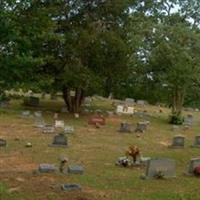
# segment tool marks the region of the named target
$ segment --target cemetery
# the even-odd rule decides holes
[[[62,199],[67,196],[73,199],[83,198],[88,199],[121,199],[128,200],[134,198],[153,200],[162,197],[162,199],[179,199],[181,195],[191,198],[190,191],[198,187],[199,178],[198,171],[200,165],[199,156],[199,128],[200,114],[197,112],[192,112],[193,117],[197,123],[193,124],[187,131],[183,130],[184,125],[179,125],[172,130],[168,120],[170,109],[162,107],[163,112],[158,115],[156,111],[159,107],[151,105],[147,105],[145,109],[150,116],[147,122],[145,116],[131,115],[123,115],[113,114],[111,117],[106,114],[107,109],[115,111],[116,107],[112,105],[112,100],[106,101],[93,98],[93,106],[101,108],[102,114],[80,112],[80,118],[76,119],[71,113],[63,113],[60,111],[63,104],[62,99],[58,99],[56,104],[50,100],[40,100],[41,107],[26,107],[27,111],[20,100],[12,100],[9,107],[5,108],[1,108],[0,123],[0,183],[0,187],[6,188],[5,196],[12,199],[34,199],[28,195],[31,191],[39,200],[41,198],[46,199],[46,194],[43,190],[48,191],[50,198]],[[39,119],[46,125],[42,126],[35,126],[35,122]],[[143,108],[141,106],[133,105],[137,110],[141,112]],[[185,116],[191,115],[191,112],[184,111]],[[52,109],[52,103],[57,106]],[[174,189],[181,190],[180,194]],[[134,192],[127,193],[127,189]],[[96,124],[99,124],[99,129],[96,128]],[[139,126],[142,131],[137,131]],[[140,191],[142,186],[144,191]]]
[[[0,0],[0,200],[200,200],[200,40],[200,0],[11,0]]]

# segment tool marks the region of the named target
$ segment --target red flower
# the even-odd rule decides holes
[[[196,176],[200,176],[200,166],[198,166],[194,168],[194,171],[193,171]]]

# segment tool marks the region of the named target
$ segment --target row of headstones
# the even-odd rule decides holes
[[[154,178],[171,178],[176,177],[176,164],[175,160],[171,159],[161,158],[163,159],[150,159],[147,163],[145,176],[141,177],[145,179]],[[200,167],[200,158],[194,158],[190,160],[188,171],[184,174],[195,176],[193,175],[200,175],[200,174],[196,174],[196,168]]]
[[[172,141],[172,145],[169,147],[174,148],[183,148],[185,145],[185,137],[183,136],[174,136]],[[190,147],[199,148],[200,148],[200,136],[195,136],[194,144]]]
[[[138,121],[137,126],[135,130],[133,130],[133,126],[131,124],[124,122],[126,123],[121,123],[120,126],[119,132],[122,133],[129,133],[134,132],[132,131],[144,133],[147,129],[147,128],[150,123],[149,121],[145,121],[143,122],[139,122]]]

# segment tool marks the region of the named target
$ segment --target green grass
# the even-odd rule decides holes
[[[94,196],[90,199],[123,200],[131,200],[135,199],[140,200],[200,200],[199,182],[198,178],[184,176],[183,173],[187,171],[188,163],[191,158],[199,156],[200,149],[194,149],[189,147],[193,142],[194,136],[199,134],[200,126],[198,122],[191,130],[186,131],[178,130],[175,133],[170,130],[171,126],[167,123],[170,110],[164,109],[164,113],[158,113],[157,108],[153,106],[149,106],[145,108],[138,107],[137,110],[146,110],[153,115],[149,119],[151,123],[148,130],[138,139],[135,133],[131,134],[120,134],[117,132],[121,121],[127,121],[135,125],[141,118],[128,116],[121,116],[107,117],[107,126],[97,129],[88,125],[87,121],[90,116],[85,114],[81,115],[80,119],[74,119],[72,115],[63,113],[59,115],[66,123],[75,127],[75,133],[69,136],[69,148],[65,149],[61,148],[52,148],[47,146],[52,142],[53,135],[43,135],[40,130],[33,127],[34,122],[33,119],[24,119],[20,117],[21,110],[27,109],[22,106],[20,101],[16,100],[12,102],[10,109],[0,109],[0,137],[7,139],[8,143],[8,147],[0,149],[0,179],[2,183],[0,186],[0,199],[5,200],[39,200],[54,199],[58,200],[63,199],[68,195],[55,188],[63,183],[78,183],[82,185],[84,193]],[[138,168],[128,169],[118,167],[114,164],[118,157],[123,156],[125,151],[131,144],[139,146],[144,156],[149,156],[153,158],[160,157],[165,157],[175,159],[177,166],[177,178],[169,180],[141,180],[140,177],[145,172],[145,168]],[[35,176],[32,175],[32,170],[37,167],[39,163],[53,163],[58,165],[58,159],[60,155],[66,155],[69,159],[71,164],[82,164],[85,169],[84,175],[63,175],[55,174]],[[42,102],[41,107],[32,110],[43,110],[46,121],[52,122],[53,111],[59,111],[63,104],[62,100],[54,101],[46,101]],[[167,148],[164,144],[170,143],[172,138],[175,134],[182,134],[186,136],[186,145],[185,149],[179,149],[175,150]],[[110,101],[103,101],[98,99],[92,103],[93,109],[99,108],[104,110],[113,108]],[[9,188],[19,187],[18,192],[9,192]],[[33,148],[25,148],[26,142],[32,142]],[[193,113],[196,119],[200,120],[200,113]],[[15,141],[16,136],[21,141]],[[24,181],[18,181],[20,177]]]

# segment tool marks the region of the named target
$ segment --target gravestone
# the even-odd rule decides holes
[[[39,98],[31,96],[29,97],[24,98],[24,105],[27,106],[39,106]]]
[[[65,133],[69,134],[74,133],[74,127],[72,126],[65,126],[64,129],[64,133]]]
[[[68,173],[73,174],[83,174],[84,172],[84,168],[82,166],[76,165],[70,165],[72,166],[68,166]]]
[[[169,147],[174,148],[184,148],[185,141],[185,137],[183,136],[176,136],[174,137],[173,138],[172,145]]]
[[[3,139],[0,139],[0,147],[6,147],[7,145],[7,141]]]
[[[138,122],[137,125],[135,132],[139,132],[144,133],[147,129],[147,127],[148,123],[146,122]]]
[[[123,113],[123,106],[122,105],[118,105],[116,110],[116,114],[120,114]]]
[[[120,127],[119,132],[124,133],[131,133],[131,125],[127,123],[121,123]]]
[[[61,113],[68,113],[68,111],[67,107],[62,107],[61,109]]]
[[[137,100],[137,105],[142,106],[144,106],[146,103],[146,101],[142,100]]]
[[[42,127],[42,132],[45,133],[54,133],[55,131],[55,127],[49,124],[47,124]]]
[[[40,164],[38,170],[40,173],[52,173],[57,171],[57,167],[56,169],[55,165],[51,164]]]
[[[88,124],[91,125],[98,125],[96,124],[101,125],[105,125],[106,123],[106,121],[104,117],[97,115],[98,116],[93,116],[93,117],[89,119]]]
[[[194,170],[195,168],[200,166],[200,158],[192,158],[190,161],[189,165],[188,174],[190,175],[194,175]]]
[[[135,100],[131,98],[126,98],[125,101],[126,104],[129,105],[133,105],[135,102]]]
[[[65,124],[63,120],[55,120],[55,128],[64,128]]]
[[[27,111],[22,111],[21,115],[23,116],[21,117],[29,117],[31,113],[28,109]]]
[[[37,118],[42,118],[42,111],[36,111],[35,113],[34,111],[34,116]]]
[[[200,136],[195,136],[195,140],[193,145],[191,146],[195,148],[200,148]]]
[[[147,179],[158,178],[160,175],[163,176],[159,178],[171,178],[177,177],[176,176],[176,165],[175,160],[164,158],[160,158],[162,159],[152,159],[147,161],[146,172],[144,177],[142,178]]]
[[[65,191],[74,191],[81,190],[82,189],[80,185],[76,184],[63,184],[61,187],[62,190]]]
[[[194,120],[193,115],[189,114],[185,117],[184,121],[184,125],[192,126],[194,124]]]
[[[61,133],[57,135],[56,135],[53,140],[52,145],[49,146],[58,147],[67,147],[68,145],[68,141],[66,136],[62,133]]]

